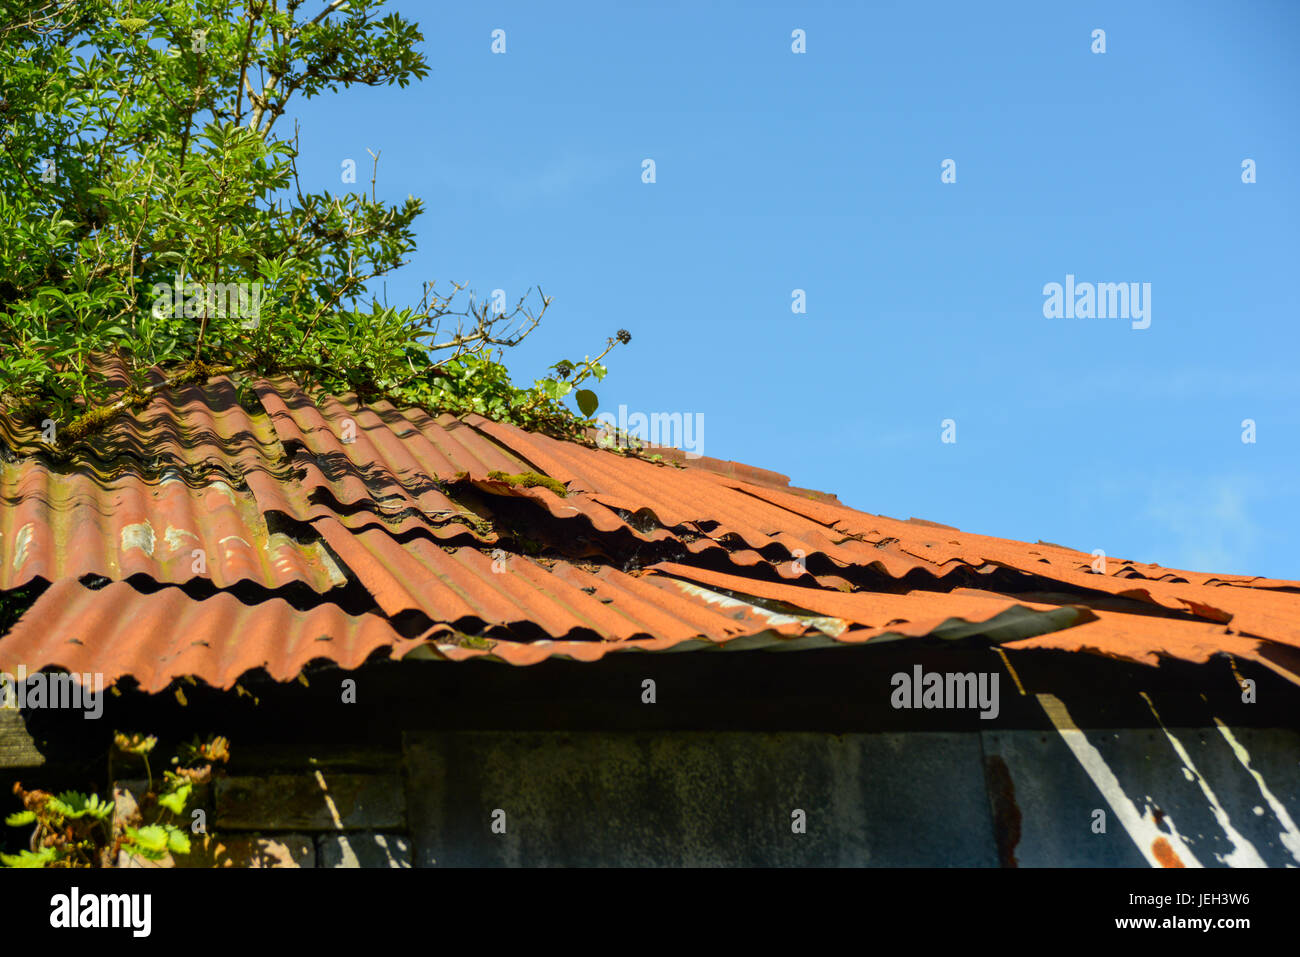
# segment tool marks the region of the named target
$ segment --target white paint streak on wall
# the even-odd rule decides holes
[[[1074,722],[1064,704],[1055,695],[1039,693],[1036,698],[1064,741],[1108,803],[1116,817],[1152,868],[1164,866],[1154,854],[1153,846],[1159,838],[1166,841],[1185,867],[1198,868],[1203,867],[1178,833],[1171,817],[1166,813],[1162,819],[1169,828],[1169,834],[1162,830],[1156,823],[1149,806],[1141,813],[1124,792],[1118,780],[1100,753],[1087,739],[1085,734]]]
[[[1165,726],[1149,696],[1144,692],[1139,693],[1146,702],[1153,715],[1159,723],[1166,737],[1184,765],[1185,774],[1197,783],[1210,806],[1210,810],[1234,849],[1226,855],[1215,854],[1217,859],[1233,867],[1268,867],[1254,847],[1232,824],[1226,811],[1182,744]]]
[[[1300,830],[1285,807],[1271,791],[1262,777],[1251,765],[1250,755],[1221,720],[1216,717],[1215,721],[1220,732],[1230,746],[1238,760],[1254,779],[1261,793],[1283,830],[1279,835],[1281,842],[1297,861],[1300,862]],[[1256,814],[1262,814],[1262,808],[1256,808]]]

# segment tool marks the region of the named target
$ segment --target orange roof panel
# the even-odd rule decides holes
[[[766,470],[659,449],[662,462],[542,435],[472,415],[461,418],[306,392],[291,380],[258,381],[241,405],[235,383],[222,376],[202,385],[159,392],[139,413],[124,413],[70,459],[51,457],[36,430],[0,413],[0,591],[32,585],[46,589],[0,641],[0,666],[55,667],[135,679],[150,691],[187,676],[224,688],[255,667],[287,681],[317,658],[354,668],[373,654],[407,655],[417,648],[452,661],[486,657],[523,665],[554,657],[593,662],[609,653],[703,648],[816,647],[928,637],[999,642],[1010,648],[1085,652],[1153,664],[1170,657],[1199,663],[1221,653],[1253,660],[1300,684],[1300,583],[1179,570],[1107,556],[1103,570],[1090,553],[975,534],[934,523],[873,515],[841,505],[832,495],[791,488],[786,477]],[[556,481],[562,490],[501,479],[532,471]]]

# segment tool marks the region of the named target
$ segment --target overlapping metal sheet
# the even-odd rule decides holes
[[[341,570],[317,541],[300,542],[283,532],[272,533],[252,496],[217,474],[195,484],[172,472],[154,483],[129,474],[105,481],[85,472],[58,472],[31,460],[16,464],[0,463],[0,589],[13,589],[37,579],[48,581],[94,575],[120,581],[138,575],[160,582],[178,584],[204,578],[220,589],[248,581],[272,589],[297,582],[323,593],[347,582]]]
[[[1244,577],[1189,573],[1105,556],[1103,572],[1100,557],[1055,545],[1022,543],[950,530],[933,530],[910,523],[841,509],[837,526],[868,541],[894,541],[902,552],[941,568],[955,562],[974,567],[993,565],[1036,576],[1075,590],[1093,591],[1155,605],[1172,612],[1189,613],[1205,620],[1232,625],[1235,630],[1300,646],[1300,582],[1261,579],[1259,586]],[[754,494],[781,494],[754,489]]]
[[[482,479],[492,470],[514,473],[527,470],[525,464],[482,439],[465,425],[447,416],[438,422],[418,410],[404,414],[386,402],[364,407],[327,395],[314,402],[302,390],[282,382],[262,382],[257,390],[279,436],[294,451],[292,462],[306,473],[299,485],[309,491],[326,491],[337,506],[359,506],[385,514],[418,511],[441,525],[471,516],[443,492],[443,485],[463,473]]]
[[[162,691],[178,677],[195,675],[214,687],[231,688],[244,673],[262,668],[279,681],[293,680],[311,662],[322,658],[353,669],[380,649],[395,649],[399,657],[412,646],[380,614],[350,615],[329,602],[301,612],[276,596],[249,606],[225,591],[199,601],[173,586],[146,594],[121,581],[93,590],[72,579],[63,579],[50,586],[0,643],[0,670],[16,676],[21,665],[28,675],[52,666],[77,674],[102,675],[107,686],[130,674],[146,692]]]
[[[319,657],[352,668],[372,654],[488,658],[525,665],[554,656],[592,662],[611,652],[823,646],[927,637],[997,641],[1009,647],[1083,651],[1152,664],[1169,657],[1198,662],[1220,653],[1255,660],[1300,683],[1300,583],[1190,572],[1091,554],[1045,543],[1010,542],[915,519],[903,521],[846,508],[830,495],[791,488],[780,474],[733,463],[671,455],[658,463],[469,416],[460,419],[344,397],[309,395],[288,379],[256,382],[242,406],[235,384],[223,376],[201,386],[162,391],[142,411],[123,415],[69,463],[50,459],[32,429],[0,416],[0,435],[10,455],[0,474],[0,589],[53,582],[0,644],[0,663],[103,673],[110,681],[129,675],[152,691],[186,675],[226,688],[252,667],[287,681]],[[499,474],[540,473],[563,489],[502,479]]]
[[[321,522],[324,539],[389,616],[420,610],[432,621],[478,630],[495,626],[513,629],[538,628],[555,639],[586,631],[608,641],[657,636],[723,641],[741,634],[772,630],[782,634],[801,634],[811,627],[836,637],[853,628],[901,629],[900,633],[929,634],[948,620],[987,621],[1015,607],[1031,607],[1013,600],[935,594],[920,602],[910,595],[855,593],[772,583],[670,563],[658,563],[643,573],[629,574],[616,568],[552,561],[548,565],[527,556],[440,545],[418,538],[400,544],[380,529],[356,533]],[[1091,613],[1079,608],[1077,620],[1090,620]],[[752,600],[780,603],[782,608],[765,607]]]
[[[263,384],[258,391],[283,442],[299,452],[293,460],[307,471],[306,487],[327,490],[339,506],[376,509],[381,516],[419,511],[445,529],[467,513],[465,507],[444,494],[446,484],[466,480],[481,491],[535,499],[556,519],[585,519],[598,533],[622,532],[645,541],[681,540],[695,555],[721,546],[723,551],[776,549],[791,557],[824,554],[842,567],[860,566],[897,577],[924,566],[888,548],[873,549],[801,516],[753,498],[719,479],[742,472],[773,486],[784,476],[714,461],[714,468],[693,465],[677,468],[538,435],[472,415],[462,420],[400,411],[383,402],[370,407],[328,397],[316,403],[283,382]],[[546,487],[508,488],[490,478],[492,472],[515,474],[536,470],[562,482],[569,492],[562,498]],[[315,513],[298,507],[293,513],[305,519]]]
[[[242,407],[234,383],[224,375],[205,384],[162,390],[143,409],[119,415],[102,432],[76,446],[79,469],[104,477],[127,471],[148,474],[165,464],[191,473],[219,472],[235,478],[250,468],[270,469],[282,478],[288,478],[283,452],[269,418],[261,410]],[[0,415],[0,439],[12,453],[22,456],[40,456],[45,445],[42,429],[18,423],[13,415]],[[121,377],[112,371],[121,364],[109,362],[109,379]]]

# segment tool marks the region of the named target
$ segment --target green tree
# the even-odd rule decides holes
[[[499,360],[504,350],[534,330],[550,301],[539,292],[504,311],[489,302],[456,305],[458,285],[442,296],[428,283],[420,303],[395,309],[370,294],[373,282],[403,265],[414,247],[413,223],[424,207],[417,197],[392,206],[375,198],[376,154],[367,192],[304,192],[297,175],[298,138],[281,122],[296,96],[306,99],[356,85],[404,87],[428,73],[417,25],[369,0],[0,0],[0,402],[59,423],[59,444],[68,445],[94,432],[119,411],[148,399],[148,370],[160,365],[171,383],[200,381],[214,374],[292,374],[304,384],[456,412],[469,411],[571,435],[594,410],[594,394],[577,389],[581,418],[562,403],[584,379],[604,377],[603,357],[628,334],[620,330],[595,359],[554,364],[550,377],[517,389]],[[133,381],[125,394],[111,395],[95,364],[106,353],[121,357]]]

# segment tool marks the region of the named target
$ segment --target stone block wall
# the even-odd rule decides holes
[[[191,853],[152,862],[124,853],[119,856],[119,867],[411,867],[411,854],[407,828],[405,787],[400,773],[335,773],[319,770],[300,774],[268,774],[218,778],[211,784],[194,790],[185,821],[176,820],[177,827],[193,823],[192,811],[202,810],[208,833],[191,833]],[[138,797],[146,791],[147,781],[128,779],[114,784],[115,827],[119,832],[136,811]]]

